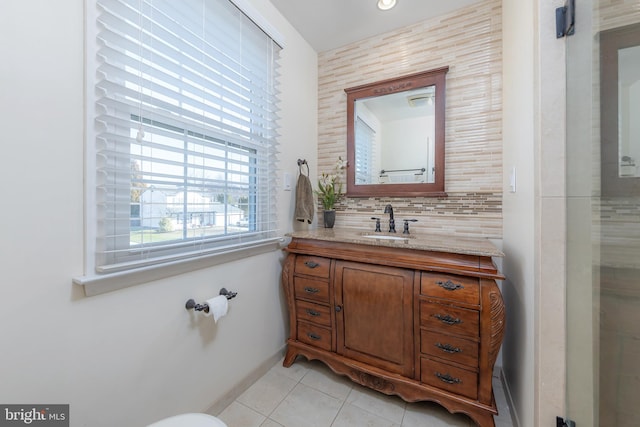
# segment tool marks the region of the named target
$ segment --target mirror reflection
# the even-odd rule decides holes
[[[619,177],[640,177],[640,122],[638,118],[640,114],[640,46],[634,46],[618,50],[618,104],[619,120],[618,151],[620,156],[619,163]]]
[[[448,67],[435,69],[345,89],[347,96],[347,196],[352,197],[401,196],[406,197],[426,196],[439,197],[444,195],[445,171],[445,111],[446,75]]]
[[[359,99],[355,102],[355,143],[356,157],[355,184],[390,184],[431,183],[435,182],[435,166],[434,162],[435,146],[435,84],[422,88],[374,97]]]
[[[640,196],[640,120],[640,85],[638,81],[640,77],[640,23],[603,31],[599,34],[600,44],[600,94],[601,194],[606,197],[617,196]]]

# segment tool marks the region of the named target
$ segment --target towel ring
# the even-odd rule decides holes
[[[298,159],[297,162],[299,169],[300,174],[303,174],[302,165],[306,165],[307,169],[307,173],[306,176],[309,176],[310,172],[308,163],[307,163],[306,159]]]

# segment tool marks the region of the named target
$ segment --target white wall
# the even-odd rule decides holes
[[[433,161],[433,155],[429,156],[429,150],[434,146],[428,141],[433,141],[435,132],[434,125],[427,119],[423,117],[416,117],[390,121],[385,124],[383,137],[387,143],[383,145],[382,159],[383,157],[382,169],[404,169],[427,168],[429,164],[429,160]],[[407,174],[396,174],[403,178],[408,178],[413,182],[415,173],[414,171]],[[401,142],[402,149],[397,149]]]
[[[285,318],[279,281],[281,252],[273,252],[151,283],[88,298],[70,279],[83,273],[83,0],[6,0],[0,3],[0,118],[3,152],[0,158],[1,230],[0,335],[3,341],[0,356],[0,403],[70,403],[72,426],[139,426],[174,413],[205,410],[282,348],[285,340]],[[266,0],[249,0],[287,38],[282,60],[281,158],[284,172],[296,174],[296,157],[307,158],[315,166],[317,138],[317,55]],[[217,293],[221,286],[240,292],[231,303],[229,314],[215,326],[210,318],[194,316],[183,308],[188,297],[203,300]],[[278,192],[282,231],[292,229],[293,192]]]
[[[565,40],[555,38],[555,8],[562,6],[564,1],[545,2],[538,0],[524,0],[517,3],[503,0],[504,46],[504,87],[503,146],[505,187],[503,229],[505,258],[503,271],[507,278],[502,289],[507,309],[507,332],[503,349],[503,367],[520,426],[542,426],[553,425],[557,416],[565,416],[565,310],[566,242],[565,135],[566,131],[565,108]],[[509,192],[509,178],[514,167],[517,175],[516,193]]]
[[[534,155],[534,90],[535,86],[534,63],[534,50],[535,0],[525,0],[518,2],[503,0],[503,165],[504,169],[503,224],[503,272],[507,278],[502,287],[507,313],[506,334],[502,349],[503,357],[503,369],[514,404],[514,410],[522,426],[534,426],[534,337],[535,281],[534,274],[535,252]],[[515,193],[509,192],[509,181],[512,168],[516,169],[517,185]]]

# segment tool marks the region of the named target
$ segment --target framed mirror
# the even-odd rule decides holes
[[[414,197],[419,196],[443,196],[445,175],[445,92],[447,67],[432,70],[346,89],[347,99],[347,196],[353,197],[396,196]]]
[[[638,119],[640,115],[640,23],[612,30],[604,31],[600,34],[600,72],[601,122],[601,187],[603,196],[640,196],[640,123]]]

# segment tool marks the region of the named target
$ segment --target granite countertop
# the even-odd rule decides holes
[[[294,238],[319,240],[368,245],[452,253],[481,256],[498,257],[503,257],[504,253],[494,246],[488,239],[476,238],[465,238],[448,235],[419,233],[407,235],[400,233],[377,233],[358,229],[342,228],[320,228],[315,230],[295,231],[285,235]]]

